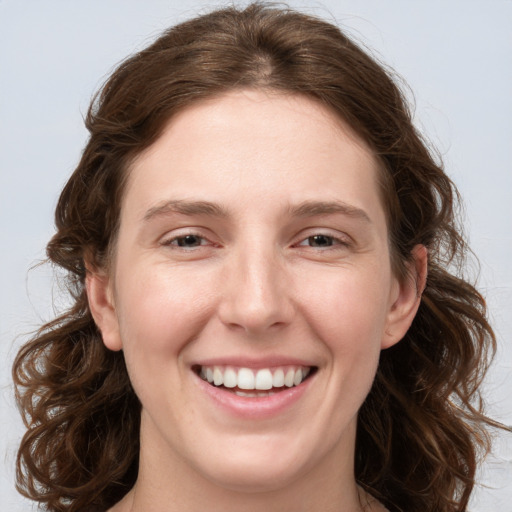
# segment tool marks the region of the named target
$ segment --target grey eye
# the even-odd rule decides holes
[[[314,235],[307,238],[307,240],[308,244],[312,247],[328,247],[333,245],[334,241],[333,237],[325,235],[320,234],[318,235]]]
[[[188,248],[195,247],[202,245],[203,240],[200,236],[191,234],[183,236],[179,237],[178,237],[174,240],[177,246],[182,247]]]

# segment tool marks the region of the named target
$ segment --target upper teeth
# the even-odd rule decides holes
[[[201,377],[216,386],[224,386],[228,388],[233,388],[237,387],[244,390],[268,390],[285,386],[290,387],[299,385],[306,377],[310,371],[310,367],[298,367],[292,366],[272,368],[264,368],[256,370],[242,367],[238,368],[230,366],[202,366],[200,372]]]

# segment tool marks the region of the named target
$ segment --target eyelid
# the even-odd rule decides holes
[[[354,244],[353,239],[348,234],[337,231],[335,232],[326,228],[311,228],[305,230],[296,237],[296,242],[292,243],[292,246],[299,247],[308,247],[304,243],[310,238],[317,236],[321,236],[332,239],[335,242],[331,245],[323,247],[312,247],[310,248],[321,250],[334,250],[339,247],[349,247]],[[181,247],[174,243],[178,240],[190,236],[198,237],[201,241],[201,244],[195,247],[189,247],[188,250],[195,249],[207,246],[219,246],[219,244],[215,243],[210,236],[205,236],[204,232],[200,229],[183,227],[169,232],[162,236],[159,242],[160,246],[174,247],[180,249],[188,249],[185,247]]]
[[[202,240],[208,243],[202,243],[196,247],[192,247],[188,248],[188,250],[201,247],[208,246],[208,245],[212,246],[216,245],[210,238],[206,236],[197,229],[189,228],[179,228],[163,236],[160,240],[159,245],[170,247],[174,247],[187,250],[187,248],[181,247],[172,243],[189,236],[194,236]]]
[[[345,247],[352,246],[354,242],[352,238],[348,234],[337,231],[334,234],[331,230],[323,228],[314,228],[306,230],[304,233],[303,231],[297,238],[299,240],[292,245],[302,247],[307,247],[302,243],[315,236],[321,236],[332,239],[336,242],[330,246],[320,247],[313,247],[311,248],[323,250],[334,249],[340,246]]]

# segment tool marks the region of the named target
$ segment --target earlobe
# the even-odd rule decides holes
[[[397,290],[391,304],[387,319],[386,327],[381,346],[382,349],[388,348],[397,343],[403,338],[412,323],[420,305],[422,294],[426,285],[428,262],[428,251],[424,245],[416,245],[411,253],[411,260],[408,266],[408,273],[405,279],[397,284]]]
[[[86,279],[86,288],[89,306],[93,318],[102,335],[103,341],[106,347],[113,351],[118,351],[122,349],[122,344],[119,329],[119,325],[114,303],[112,289],[109,277],[102,273],[87,270]]]

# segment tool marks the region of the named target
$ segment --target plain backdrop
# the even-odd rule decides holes
[[[44,258],[44,246],[53,233],[53,212],[60,189],[78,161],[87,136],[82,120],[92,95],[120,60],[153,40],[162,29],[221,4],[194,0],[0,0],[0,427],[0,511],[31,511],[33,506],[14,491],[14,465],[16,446],[24,430],[14,404],[9,372],[15,353],[29,332],[53,316],[53,303],[65,304],[48,265],[28,270]],[[512,35],[512,0],[325,0],[321,3],[290,0],[289,5],[337,22],[407,80],[414,94],[416,124],[440,151],[449,175],[456,181],[465,200],[465,225],[473,249],[481,260],[479,287],[486,295],[499,342],[499,352],[486,385],[487,410],[497,419],[512,425]],[[474,495],[471,511],[512,512],[512,436],[501,435],[481,472],[482,485]]]

